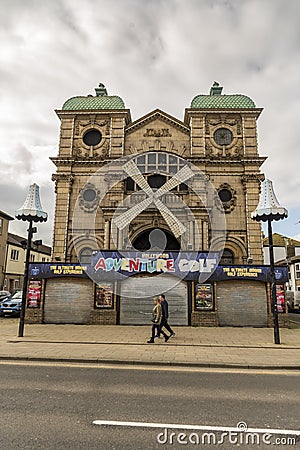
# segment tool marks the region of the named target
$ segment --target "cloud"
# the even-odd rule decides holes
[[[59,109],[68,97],[90,94],[99,82],[104,82],[110,94],[120,95],[131,110],[133,120],[158,107],[181,120],[194,95],[208,92],[213,81],[217,79],[224,87],[223,93],[242,93],[251,97],[264,110],[258,122],[259,152],[269,158],[261,168],[273,182],[279,200],[300,217],[299,193],[300,189],[299,175],[300,155],[298,151],[298,118],[300,114],[300,92],[298,88],[300,67],[300,29],[298,25],[300,6],[298,0],[289,0],[288,4],[282,0],[263,1],[259,0],[184,0],[115,0],[109,2],[105,0],[55,0],[49,3],[36,0],[2,0],[2,11],[0,19],[0,76],[1,86],[0,99],[1,177],[9,186],[21,188],[19,202],[23,202],[23,189],[35,180],[50,196],[51,174],[55,169],[48,158],[57,154],[59,134],[59,121],[53,110]],[[288,221],[283,226],[286,234],[294,232],[293,224]],[[7,202],[1,195],[0,209],[5,209]]]

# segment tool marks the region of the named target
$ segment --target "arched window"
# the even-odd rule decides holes
[[[84,247],[80,252],[79,256],[79,260],[81,264],[89,264],[91,263],[92,251],[94,251],[90,248],[88,247]]]
[[[230,250],[225,248],[223,252],[223,254],[220,261],[220,264],[225,265],[230,264],[234,264],[234,255],[232,251]]]
[[[134,180],[130,177],[128,177],[125,181],[125,187],[126,191],[134,191],[135,189],[135,185]]]
[[[170,175],[175,174],[183,167],[187,164],[183,159],[175,155],[167,153],[161,152],[149,152],[149,153],[136,157],[135,161],[139,169],[143,173],[150,173],[156,171],[165,172]]]
[[[188,191],[188,187],[185,183],[181,183],[179,186],[179,191]]]
[[[187,162],[175,155],[162,152],[149,152],[149,153],[138,156],[132,159],[137,166],[152,189],[158,189],[165,184],[167,180],[171,178],[185,166],[187,165]],[[138,183],[131,178],[129,176],[125,181],[125,190],[128,192],[134,192],[142,189],[141,188]],[[184,193],[188,193],[188,185],[182,183],[170,190],[177,192]]]
[[[133,241],[133,245],[134,249],[141,251],[147,251],[151,249],[151,247],[156,247],[161,248],[161,245],[166,245],[164,250],[169,251],[176,250],[180,250],[180,244],[173,234],[169,231],[155,228],[154,229],[150,229],[143,232]],[[162,238],[162,234],[164,235],[164,239]]]
[[[156,174],[148,176],[148,183],[152,189],[158,189],[166,183],[166,176],[158,174]]]

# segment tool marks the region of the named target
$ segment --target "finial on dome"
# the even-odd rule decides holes
[[[213,84],[213,85],[210,89],[210,95],[220,95],[222,93],[223,87],[220,86],[218,82],[215,81]]]
[[[96,96],[103,96],[108,95],[107,92],[107,91],[104,84],[103,83],[99,83],[99,87],[95,88]]]

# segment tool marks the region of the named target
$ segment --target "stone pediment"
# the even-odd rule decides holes
[[[158,138],[165,137],[171,137],[171,133],[170,129],[176,129],[177,132],[180,131],[186,135],[189,135],[190,131],[189,127],[186,124],[170,115],[158,109],[153,111],[133,122],[126,128],[125,132],[127,135],[144,128],[144,137],[154,137]]]
[[[134,154],[142,152],[163,151],[174,153],[180,156],[187,156],[186,152],[189,148],[190,130],[184,123],[157,109],[129,125],[125,130],[125,154]]]

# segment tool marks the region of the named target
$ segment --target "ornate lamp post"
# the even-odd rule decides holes
[[[272,181],[267,179],[262,182],[259,203],[255,211],[251,213],[251,219],[258,221],[268,222],[269,257],[270,259],[271,285],[271,290],[272,310],[274,322],[274,340],[275,344],[280,344],[278,317],[276,293],[274,262],[273,240],[272,233],[272,220],[278,221],[288,217],[288,212],[286,208],[282,207],[277,199],[273,189]]]
[[[43,211],[41,204],[39,192],[39,186],[35,183],[29,186],[29,192],[23,206],[15,212],[15,216],[18,220],[29,221],[28,235],[26,249],[26,255],[23,286],[22,303],[20,315],[19,330],[18,336],[23,338],[24,328],[25,310],[27,293],[29,272],[30,253],[33,234],[37,231],[37,227],[33,227],[33,222],[43,222],[47,221],[47,213]]]

